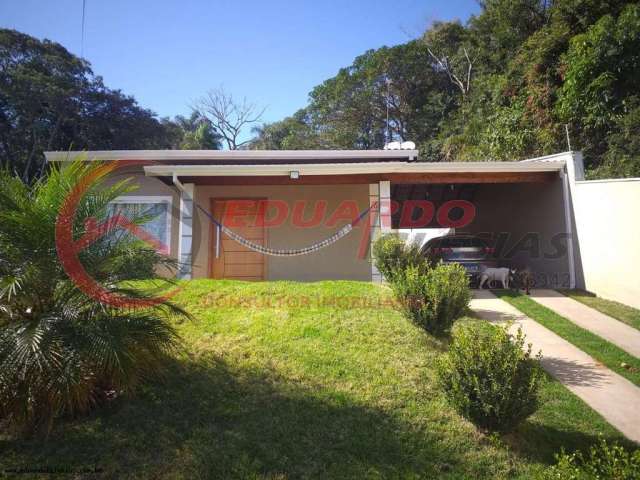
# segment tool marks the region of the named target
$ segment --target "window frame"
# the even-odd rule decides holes
[[[165,230],[167,241],[166,246],[168,251],[161,251],[159,252],[168,255],[171,253],[171,249],[172,239],[171,235],[172,213],[172,209],[173,197],[170,195],[123,195],[125,196],[120,196],[108,203],[111,204],[149,204],[147,205],[156,204],[167,204],[167,210]]]

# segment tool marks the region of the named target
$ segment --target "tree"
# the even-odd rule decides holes
[[[326,142],[321,133],[315,127],[309,114],[306,109],[301,109],[292,116],[277,122],[269,123],[253,128],[252,131],[255,137],[250,144],[250,149],[261,150],[300,150],[323,149],[331,148]]]
[[[252,148],[361,148],[381,148],[390,138],[417,142],[424,161],[511,160],[553,153],[566,149],[565,124],[570,124],[573,146],[584,150],[588,175],[637,175],[640,153],[635,136],[638,131],[638,98],[640,71],[639,4],[622,0],[486,0],[481,2],[482,11],[464,24],[457,22],[434,22],[419,39],[397,46],[368,51],[311,91],[309,104],[294,116],[262,127]]]
[[[569,51],[563,56],[564,82],[560,90],[556,110],[561,121],[572,124],[585,148],[587,159],[606,155],[611,140],[618,142],[618,134],[622,131],[629,131],[635,128],[628,122],[639,119],[636,113],[640,72],[640,6],[636,4],[626,6],[617,18],[610,15],[605,15],[583,33],[575,36],[571,41]],[[640,149],[632,153],[640,163]]]
[[[468,31],[458,22],[437,22],[423,35],[423,40],[432,59],[434,68],[447,74],[449,80],[460,92],[463,98],[468,94],[471,87],[474,59],[472,58],[471,47],[466,40]]]
[[[231,94],[221,87],[210,91],[196,102],[194,109],[202,118],[206,118],[209,121],[224,140],[229,150],[235,150],[249,144],[251,140],[240,141],[239,138],[245,128],[259,122],[266,108],[260,109],[256,104],[248,102],[245,97],[240,101],[236,101]]]
[[[100,77],[94,75],[88,62],[73,55],[59,44],[46,40],[42,41],[13,30],[0,29],[0,167],[10,170],[27,182],[33,182],[44,173],[46,165],[43,154],[44,150],[90,149],[125,149],[168,148],[170,144],[167,130],[151,111],[141,108],[133,98],[119,91],[107,88]]]
[[[310,104],[305,110],[315,131],[321,135],[324,144],[336,148],[359,148],[363,149],[382,148],[385,143],[393,139],[402,140],[427,141],[436,136],[442,119],[452,107],[453,90],[445,73],[436,70],[432,67],[428,50],[422,41],[412,41],[402,45],[372,50],[356,58],[351,66],[341,69],[336,76],[315,87],[310,95]]]
[[[57,417],[87,412],[111,394],[130,393],[151,375],[161,370],[165,356],[177,347],[177,335],[168,320],[170,315],[186,315],[182,310],[169,302],[156,300],[139,309],[114,307],[104,300],[87,294],[69,278],[56,251],[56,225],[63,205],[78,182],[93,176],[96,180],[94,186],[78,203],[76,222],[66,222],[75,238],[90,231],[93,223],[84,221],[95,217],[99,225],[108,220],[108,203],[134,189],[129,183],[122,182],[109,186],[104,182],[108,172],[99,162],[75,162],[64,167],[54,166],[47,176],[30,186],[5,171],[0,172],[0,421],[23,431],[49,430]],[[141,301],[150,300],[150,293],[132,284],[130,280],[153,279],[155,287],[165,282],[156,273],[156,266],[175,267],[175,262],[128,235],[109,235],[97,239],[78,255],[83,267],[107,293]],[[148,220],[144,215],[128,216],[130,221],[139,225]]]
[[[222,137],[216,130],[211,121],[207,118],[200,115],[197,111],[193,111],[189,117],[185,117],[179,115],[175,117],[174,122],[178,130],[178,137],[175,143],[175,148],[190,150],[218,150],[222,148]]]

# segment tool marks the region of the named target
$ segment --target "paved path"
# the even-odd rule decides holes
[[[531,291],[531,298],[581,327],[603,338],[634,356],[640,358],[640,331],[630,326],[562,294],[553,290],[540,289]]]
[[[498,298],[488,290],[476,290],[470,306],[481,318],[494,322],[514,321],[513,330],[521,326],[527,338],[527,343],[532,343],[534,352],[542,351],[542,367],[607,420],[611,424],[631,440],[640,443],[640,388],[621,376],[610,370],[570,343],[520,312],[514,307]]]

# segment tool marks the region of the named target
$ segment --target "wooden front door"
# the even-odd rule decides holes
[[[223,233],[219,239],[217,228],[212,224],[211,229],[210,260],[210,274],[212,278],[219,278],[252,281],[264,280],[266,276],[265,255],[253,251],[241,245]],[[264,226],[257,226],[258,215],[264,214],[258,210],[258,199],[227,199],[223,200],[211,199],[211,212],[215,219],[219,221],[223,219],[227,210],[230,201],[238,202],[233,217],[234,222],[243,224],[243,226],[228,225],[231,230],[258,245],[266,245],[266,232]],[[242,215],[236,215],[238,211],[242,211]]]

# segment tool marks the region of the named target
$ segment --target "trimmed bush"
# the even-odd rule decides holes
[[[515,336],[509,334],[506,329],[488,324],[467,324],[455,329],[449,352],[441,358],[437,366],[440,383],[450,401],[457,411],[485,431],[509,432],[538,409],[538,391],[543,375],[539,362],[540,354],[532,358],[530,345],[524,350],[525,338],[520,328]]]
[[[550,480],[554,479],[597,480],[602,479],[633,480],[640,479],[640,450],[629,452],[619,445],[615,444],[610,445],[602,438],[598,444],[591,447],[587,457],[580,452],[570,454],[562,453],[556,456],[557,464],[548,468],[542,478]]]
[[[373,245],[373,250],[374,264],[388,282],[393,282],[395,276],[398,271],[402,271],[411,266],[426,264],[426,260],[420,251],[420,248],[414,244],[407,244],[397,236],[393,234],[388,234],[379,238]]]
[[[411,265],[402,270],[395,271],[392,286],[397,299],[401,305],[406,316],[416,324],[434,335],[441,335],[449,331],[455,320],[465,313],[470,299],[470,292],[464,268],[457,264],[437,264],[434,268],[429,268],[426,262],[418,265]]]

